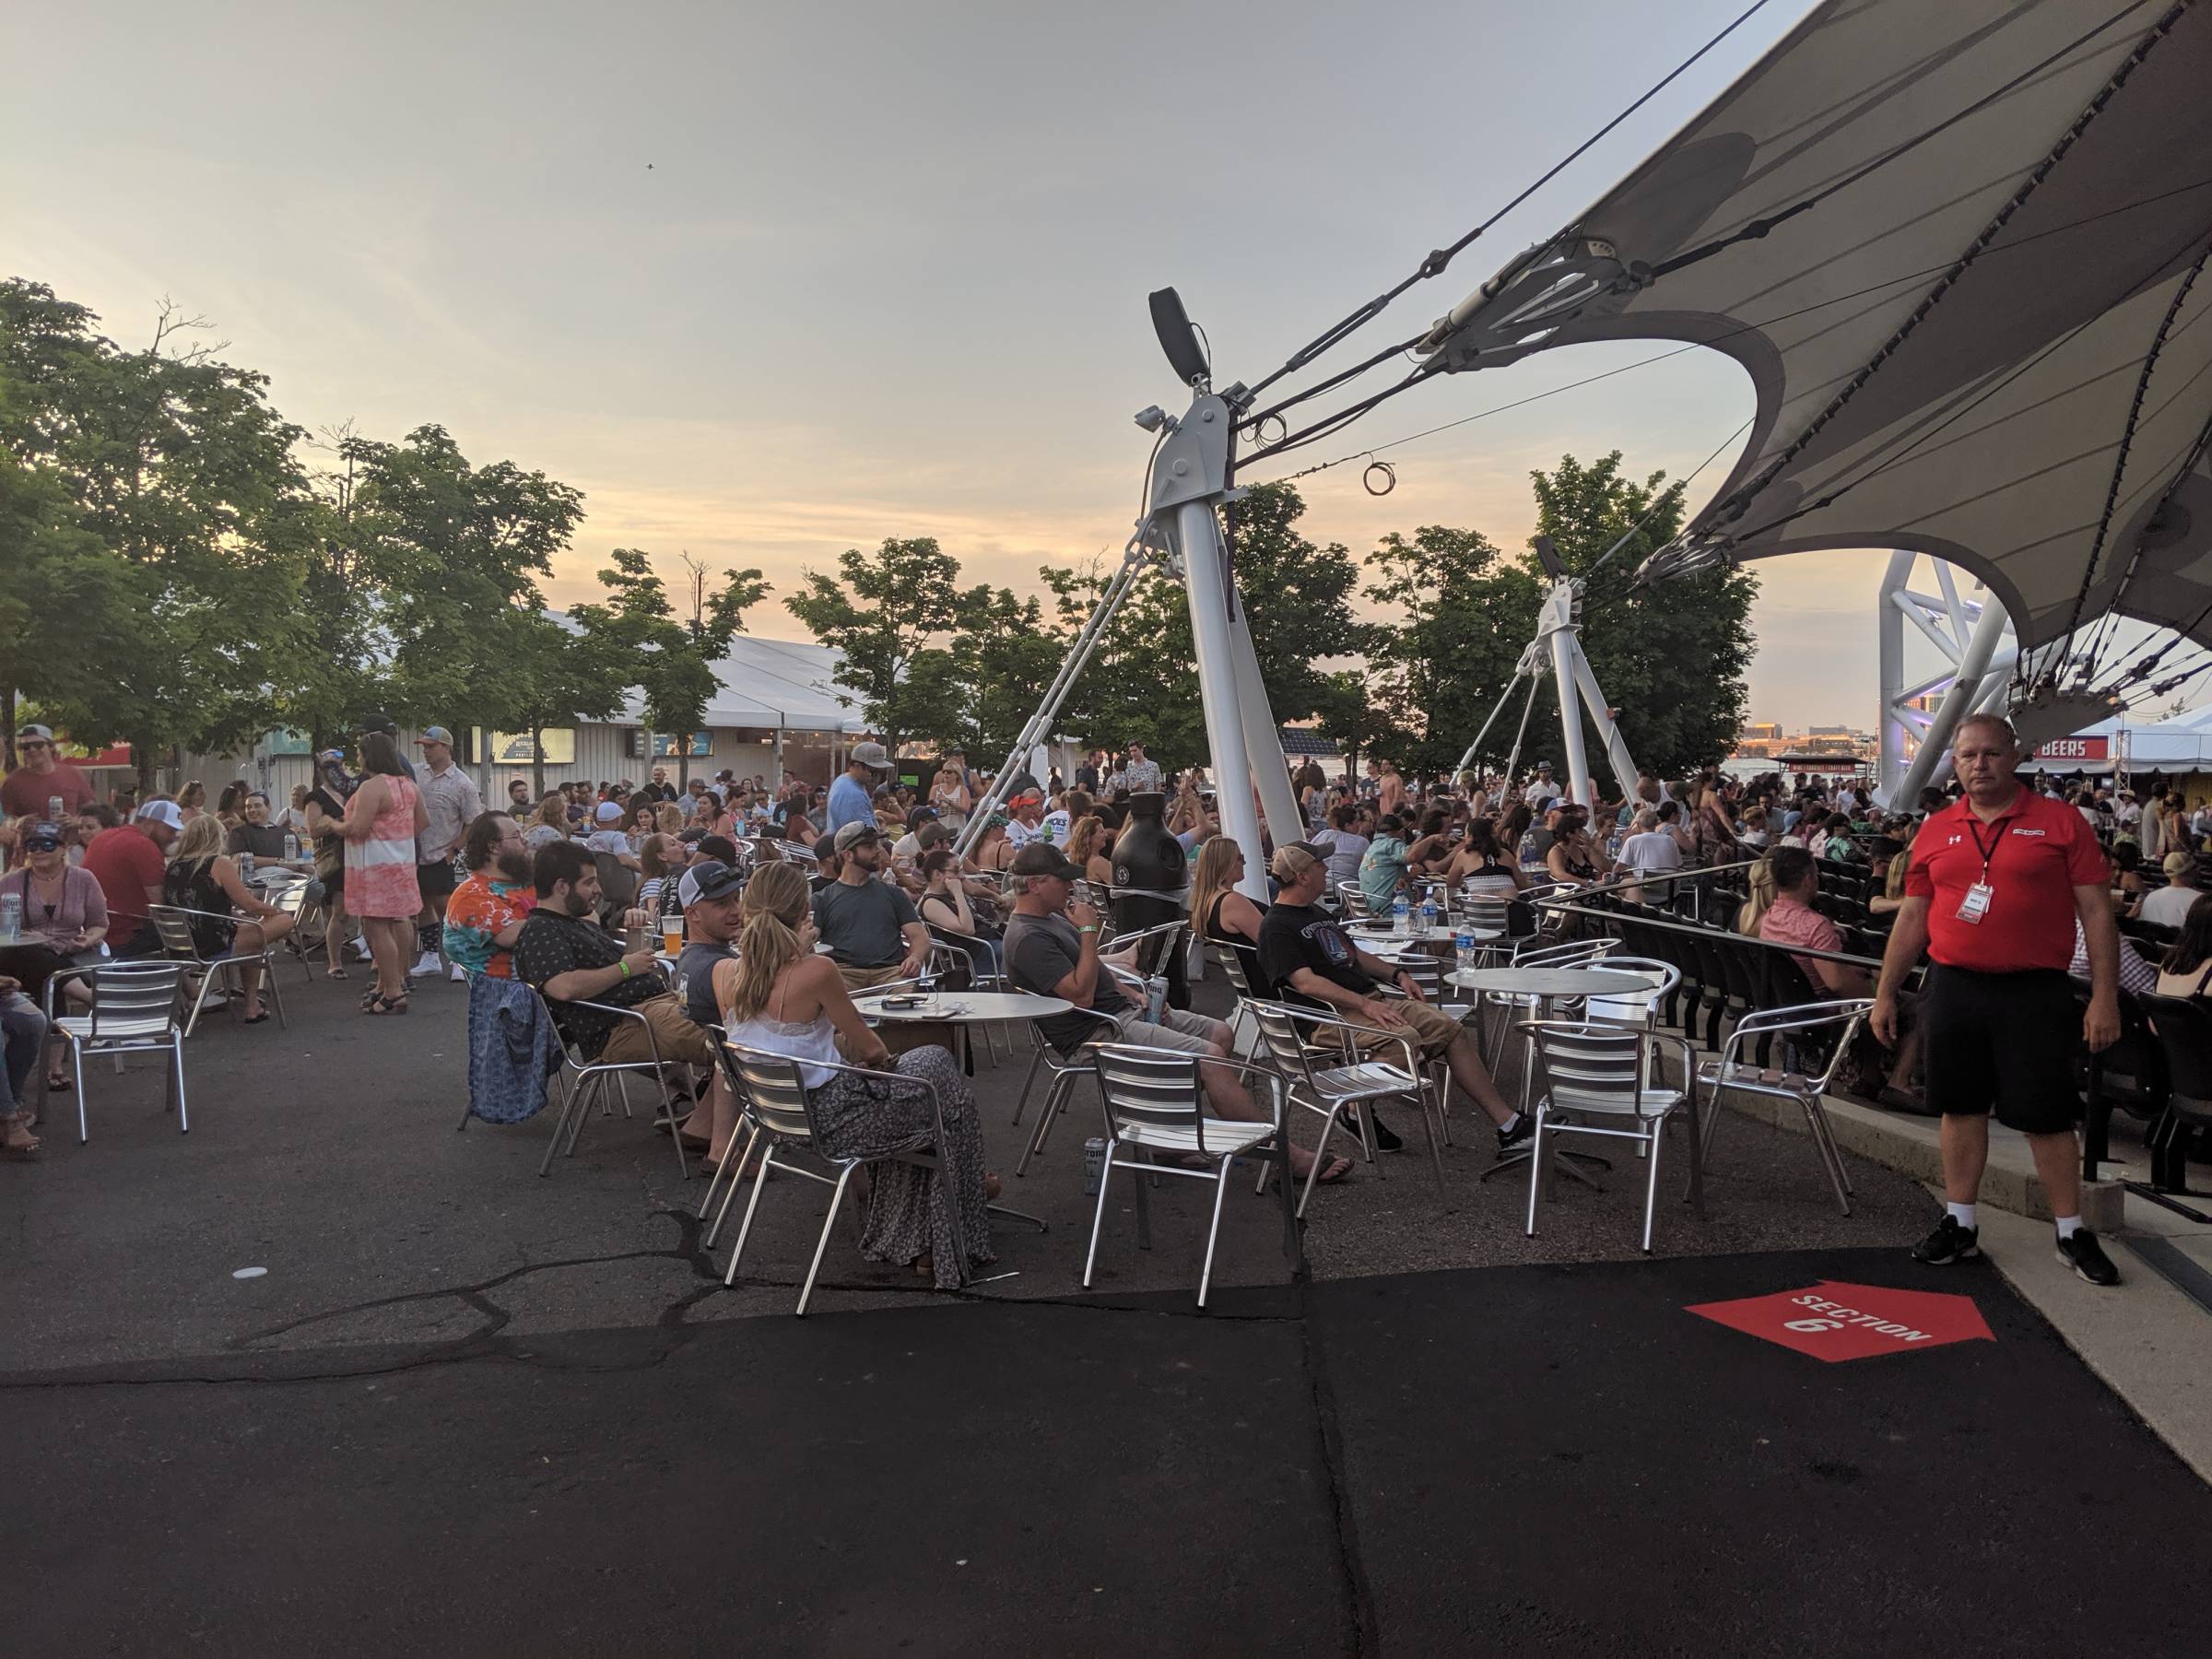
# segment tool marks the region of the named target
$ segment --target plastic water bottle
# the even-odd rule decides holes
[[[1409,899],[1401,892],[1393,902],[1393,930],[1395,935],[1407,935],[1411,929],[1411,909]]]
[[[1518,847],[1517,853],[1519,861],[1523,866],[1530,866],[1537,863],[1533,830],[1524,833]]]
[[[1463,919],[1454,935],[1455,959],[1460,971],[1467,971],[1476,969],[1477,945],[1471,923]]]
[[[249,852],[241,852],[237,861],[241,882],[250,885],[253,882],[255,865],[254,855]]]
[[[0,941],[14,942],[19,935],[23,910],[23,899],[19,893],[0,894]]]
[[[1430,888],[1420,908],[1421,924],[1425,935],[1432,934],[1440,925],[1440,912],[1433,890]]]
[[[1607,856],[1610,861],[1618,861],[1623,843],[1623,836],[1617,830],[1608,836],[1606,845]]]
[[[284,845],[285,851],[284,854],[286,862],[289,864],[298,862],[300,854],[300,840],[296,833],[288,832],[285,837]]]

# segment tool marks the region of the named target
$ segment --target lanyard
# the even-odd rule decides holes
[[[2016,813],[2006,814],[1991,825],[1992,836],[1987,845],[1983,844],[1981,833],[1982,823],[1970,810],[1966,820],[1977,852],[1982,859],[1981,881],[1983,886],[1988,884],[1990,864],[1995,849],[2000,842],[2006,825],[2019,815]]]

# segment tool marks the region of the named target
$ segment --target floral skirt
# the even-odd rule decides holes
[[[934,1259],[935,1284],[941,1289],[957,1288],[978,1267],[994,1263],[984,1183],[985,1164],[980,1124],[971,1091],[950,1053],[932,1045],[899,1054],[891,1069],[936,1087],[946,1131],[935,1147],[941,1168],[936,1171],[888,1162],[870,1165],[871,1193],[861,1251],[870,1260],[907,1265],[927,1252]],[[861,1157],[910,1146],[917,1135],[934,1135],[935,1120],[929,1093],[840,1072],[813,1094],[812,1102],[823,1153],[839,1158]],[[955,1242],[953,1221],[957,1216],[959,1244]]]

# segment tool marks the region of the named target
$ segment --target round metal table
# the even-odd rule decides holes
[[[1489,994],[1529,995],[1546,1003],[1558,998],[1630,995],[1652,991],[1652,981],[1641,975],[1600,969],[1535,967],[1524,968],[1501,967],[1498,968],[1454,971],[1445,976],[1448,982],[1465,989]]]
[[[884,1007],[883,994],[865,994],[853,997],[854,1006],[868,1019],[897,1022],[971,1023],[1047,1018],[1070,1011],[1074,1006],[1066,1000],[1024,993],[963,991],[887,994],[915,996],[915,1006],[909,1007]]]

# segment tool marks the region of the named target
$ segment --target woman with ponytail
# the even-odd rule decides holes
[[[972,1094],[949,1052],[938,1046],[917,1047],[892,1061],[881,1039],[862,1020],[831,959],[815,954],[809,884],[794,865],[775,862],[757,868],[745,892],[736,958],[715,966],[715,996],[731,1041],[792,1055],[808,1089],[823,1152],[833,1157],[863,1157],[907,1146],[935,1126],[930,1098],[924,1091],[829,1069],[838,1059],[934,1085],[946,1127],[936,1171],[891,1162],[873,1166],[863,1254],[932,1274],[938,1288],[956,1289],[976,1267],[992,1263],[987,1203],[998,1185],[987,1171]],[[947,1206],[955,1205],[968,1261],[958,1261]]]

